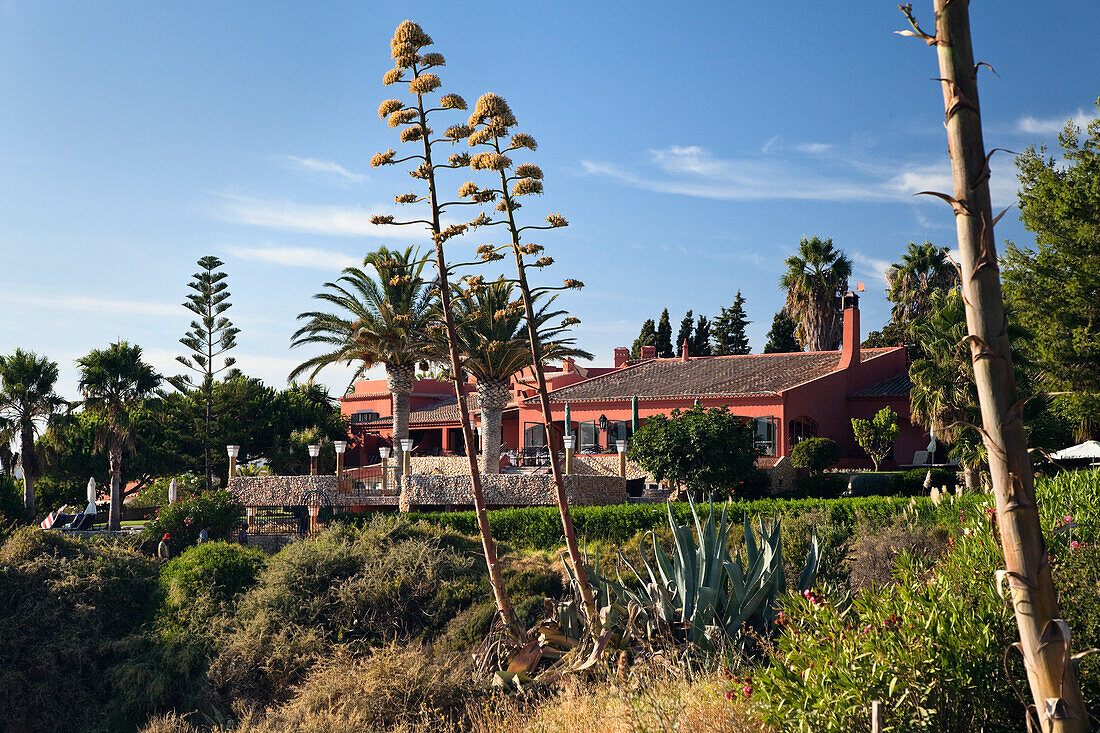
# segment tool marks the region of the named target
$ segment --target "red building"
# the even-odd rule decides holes
[[[614,452],[615,440],[629,439],[636,419],[640,425],[649,416],[687,409],[698,403],[705,407],[727,406],[733,412],[755,422],[758,449],[768,456],[785,456],[799,439],[812,436],[833,438],[840,445],[844,466],[870,466],[870,460],[855,443],[850,418],[870,418],[886,405],[899,414],[899,436],[894,446],[895,463],[908,464],[926,444],[927,433],[910,425],[908,363],[904,347],[861,349],[857,295],[847,295],[841,351],[730,356],[655,358],[653,347],[644,347],[641,360],[631,360],[627,348],[616,348],[612,368],[584,368],[569,362],[549,370],[555,448],[560,449],[568,412],[570,434],[578,436],[578,451]],[[416,441],[416,452],[427,455],[464,452],[456,400],[450,384],[421,379],[413,393],[409,435]],[[357,456],[362,463],[372,462],[379,440],[388,441],[391,434],[390,399],[383,380],[357,382],[355,392],[342,400],[342,408],[361,447]],[[543,446],[542,413],[528,374],[513,379],[513,401],[503,414],[501,439],[507,450]],[[470,401],[476,419],[476,399]]]

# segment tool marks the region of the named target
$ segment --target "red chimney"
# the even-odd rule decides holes
[[[656,358],[656,346],[652,345],[643,345],[641,348],[641,360],[647,360]]]
[[[858,296],[853,292],[849,292],[842,297],[844,319],[843,324],[842,349],[838,370],[844,370],[858,366],[860,362],[860,327],[858,303]]]
[[[630,350],[625,347],[616,347],[614,350],[614,358],[613,362],[616,369],[625,366],[630,357]]]
[[[689,350],[689,343],[687,339],[685,339],[682,346],[682,361],[686,362],[690,359]]]
[[[565,357],[562,361],[562,371],[566,373],[574,372],[575,368],[575,363],[573,358],[569,357]]]

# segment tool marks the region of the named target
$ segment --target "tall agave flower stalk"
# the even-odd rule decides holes
[[[997,573],[998,591],[1006,584],[1020,633],[1018,647],[1023,655],[1036,715],[1044,732],[1088,731],[1090,726],[1078,683],[1069,627],[1060,615],[1037,507],[1022,417],[1024,401],[1018,399],[1000,283],[993,228],[1002,214],[993,217],[988,184],[990,171],[983,141],[976,75],[980,64],[974,64],[966,0],[933,0],[936,22],[934,35],[921,30],[908,4],[899,6],[913,28],[898,33],[922,39],[937,51],[954,185],[953,195],[925,191],[948,202],[954,210],[961,257],[960,272],[970,347],[983,424],[982,430],[995,496],[1006,569]]]
[[[524,196],[543,193],[543,173],[537,165],[524,163],[514,167],[508,154],[520,150],[536,150],[538,145],[531,135],[524,133],[508,134],[517,122],[505,100],[494,94],[484,94],[478,101],[469,119],[468,143],[472,147],[484,149],[471,157],[470,165],[473,170],[495,172],[500,182],[484,189],[471,182],[465,184],[458,193],[472,202],[485,203],[496,200],[496,210],[501,216],[495,220],[484,217],[476,221],[477,226],[505,225],[511,242],[496,248],[486,244],[479,248],[479,255],[486,261],[502,259],[501,250],[510,249],[514,257],[529,340],[533,370],[542,411],[547,446],[552,446],[552,416],[544,367],[545,352],[539,337],[534,299],[542,292],[582,288],[584,283],[571,279],[564,280],[562,286],[531,288],[527,274],[528,267],[545,268],[554,262],[550,256],[541,256],[543,246],[523,240],[524,232],[565,227],[568,223],[559,213],[546,216],[546,225],[518,226],[515,213],[521,206],[517,199]],[[576,537],[557,452],[549,450],[550,462],[567,549],[588,621],[594,630],[600,623],[595,596]],[[565,327],[578,323],[578,319],[569,317],[561,325]]]
[[[430,231],[434,245],[440,305],[447,340],[450,369],[454,382],[470,471],[472,496],[499,618],[516,643],[524,637],[506,591],[496,547],[489,525],[472,431],[463,370],[458,345],[449,281],[451,270],[447,264],[444,246],[448,240],[465,232],[470,224],[442,225],[442,215],[447,208],[468,203],[463,201],[448,202],[440,200],[436,178],[437,168],[452,169],[469,165],[469,154],[452,155],[447,163],[436,163],[433,158],[434,147],[443,143],[451,145],[468,134],[468,127],[460,124],[447,129],[442,137],[434,138],[428,121],[443,112],[468,109],[465,100],[457,94],[442,94],[431,107],[424,99],[438,91],[443,84],[432,69],[446,65],[441,53],[421,51],[434,42],[416,23],[405,21],[397,27],[391,43],[391,55],[396,64],[382,77],[385,86],[406,82],[413,101],[410,105],[395,98],[382,102],[378,110],[380,118],[386,119],[390,127],[400,129],[401,143],[420,143],[421,152],[399,158],[393,149],[375,155],[371,162],[372,167],[415,161],[418,165],[408,172],[411,177],[427,184],[427,194],[408,193],[395,196],[397,204],[428,204],[431,218],[397,221],[393,215],[373,216],[372,223],[388,225],[422,225]]]

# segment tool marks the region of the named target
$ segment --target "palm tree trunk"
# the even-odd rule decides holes
[[[396,450],[401,451],[400,441],[409,437],[409,429],[411,394],[415,383],[415,367],[411,364],[401,364],[399,365],[386,365],[385,369],[386,373],[387,387],[391,394],[392,406],[392,439]],[[396,464],[396,473],[399,481],[402,472],[403,460],[398,460]]]
[[[464,374],[457,345],[458,340],[450,293],[449,272],[444,253],[439,202],[431,153],[430,135],[423,135],[424,161],[428,171],[429,198],[432,214],[432,226],[440,301],[446,329],[450,364],[460,415],[460,423],[466,448],[471,480],[471,493],[491,584],[500,620],[515,645],[523,645],[525,636],[508,597],[496,547],[489,523],[476,454],[476,445],[471,426]],[[418,95],[418,110],[421,129],[428,130],[427,121],[422,98]]]
[[[956,0],[933,0],[937,23],[934,40],[939,62],[954,186],[953,206],[961,255],[962,290],[976,382],[1009,586],[1034,705],[1043,731],[1087,731],[1090,726],[1071,656],[1068,626],[1061,619],[1035,498],[1032,472],[1022,420],[1022,402],[1018,400],[995,248],[994,227],[988,183],[989,171],[983,140],[967,3]]]
[[[108,521],[108,530],[118,532],[121,528],[121,511],[122,507],[121,484],[121,446],[112,446],[109,450],[110,488],[110,505]]]
[[[482,418],[482,460],[481,469],[483,474],[498,474],[500,462],[500,444],[502,409],[507,406],[510,395],[507,382],[485,379],[478,381],[477,387],[479,404]]]
[[[35,513],[36,503],[34,489],[35,471],[36,473],[34,438],[33,430],[25,426],[21,431],[20,440],[20,465],[23,473],[24,493],[24,502],[27,513],[32,519]]]

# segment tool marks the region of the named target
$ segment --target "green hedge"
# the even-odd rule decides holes
[[[834,499],[767,499],[730,503],[729,511],[734,515],[796,516],[818,509],[822,510],[827,521],[854,527],[862,521],[875,526],[885,525],[909,506],[911,499],[898,497],[862,497]],[[665,504],[623,504],[597,507],[573,507],[573,518],[578,537],[588,542],[605,541],[621,545],[641,532],[667,526]],[[528,507],[489,511],[490,526],[497,541],[528,549],[557,550],[563,545],[561,519],[555,507]],[[468,535],[478,535],[474,511],[410,513],[404,516],[411,521],[423,521]],[[967,497],[954,503],[934,507],[929,498],[919,497],[915,500],[922,515],[937,524],[957,524],[959,509],[977,505],[981,497]],[[680,522],[687,522],[691,514],[687,503],[672,503],[673,512]],[[347,521],[356,521],[350,514]]]

